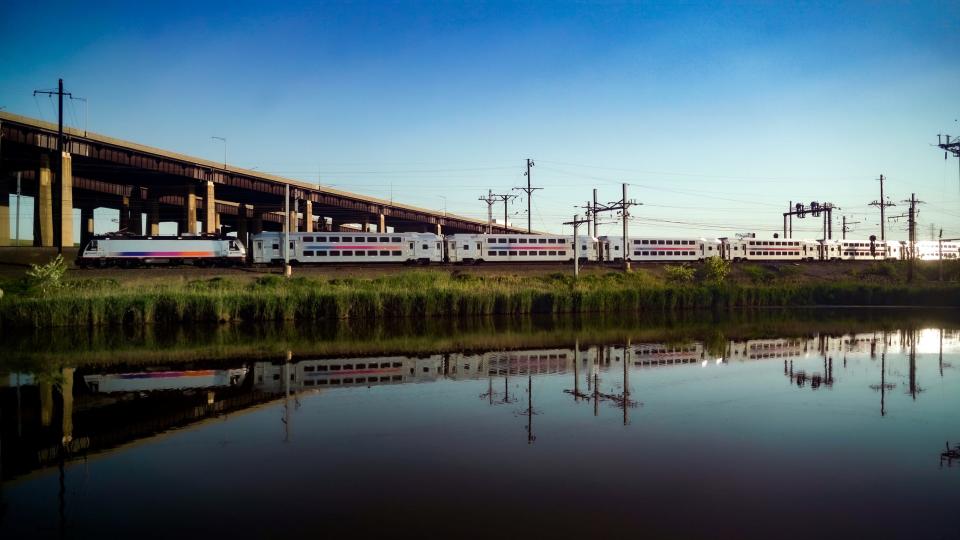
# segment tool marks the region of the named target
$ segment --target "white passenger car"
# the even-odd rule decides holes
[[[841,258],[845,260],[883,260],[888,258],[887,248],[888,242],[878,241],[846,239],[840,241],[841,247]]]
[[[764,239],[747,237],[740,239],[724,239],[724,258],[735,261],[759,260],[778,261],[787,261],[814,260],[820,258],[825,247],[818,242],[809,240],[774,238]],[[829,254],[830,244],[826,246]]]
[[[573,236],[507,234],[503,235],[469,234],[455,234],[445,237],[447,261],[455,263],[484,262],[557,262],[572,261],[574,256]],[[590,261],[597,260],[597,240],[593,237],[579,236],[579,259]]]
[[[167,263],[172,264],[191,263],[195,265],[229,265],[245,263],[246,250],[241,242],[234,238],[176,237],[114,237],[105,236],[92,238],[80,251],[76,261],[78,266],[129,266]]]
[[[942,250],[942,260],[954,260],[960,258],[960,243],[953,241],[945,241],[941,242],[934,240],[932,241],[919,241],[915,242],[916,246],[917,258],[920,260],[939,260],[941,257],[941,248]]]
[[[721,255],[721,244],[719,240],[700,238],[654,237],[629,237],[627,260],[637,262],[685,261],[695,261]],[[623,261],[623,236],[601,236],[600,239],[604,261]]]
[[[290,251],[289,256],[291,263],[338,263],[342,264],[415,262],[424,264],[442,262],[442,242],[439,236],[429,233],[376,233],[332,232],[292,232],[290,236]],[[285,259],[282,247],[284,233],[280,232],[263,232],[252,236],[251,242],[252,262],[261,264],[280,263]]]

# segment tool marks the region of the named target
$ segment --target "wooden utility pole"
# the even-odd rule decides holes
[[[573,249],[574,271],[574,275],[575,279],[579,277],[579,246],[578,231],[579,225],[585,223],[589,224],[589,220],[583,220],[579,219],[579,215],[575,215],[572,222],[564,222],[564,225],[573,225]]]
[[[879,207],[880,211],[881,242],[885,240],[885,208],[895,206],[895,204],[887,200],[884,195],[884,175],[881,174],[879,178],[880,186],[880,199],[872,201],[869,205]]]
[[[504,202],[504,221],[503,225],[505,234],[508,230],[508,202],[512,199],[516,198],[516,195],[508,194],[492,194],[492,198],[493,197],[500,201]]]
[[[494,204],[497,200],[492,193],[492,190],[488,190],[488,194],[487,197],[481,197],[477,200],[487,203],[488,209],[487,232],[488,234],[492,234],[493,230],[493,226],[492,209]]]
[[[630,272],[630,266],[628,249],[629,245],[628,231],[629,207],[643,204],[627,198],[627,183],[622,183],[622,199],[619,201],[597,206],[594,213],[594,220],[600,212],[621,211],[623,232],[622,245],[622,250],[623,270]]]
[[[862,222],[856,221],[847,221],[845,214],[842,218],[842,239],[845,240],[846,238],[846,233],[850,231],[849,225],[858,224]]]
[[[916,258],[916,227],[917,205],[924,202],[916,199],[915,193],[912,193],[910,199],[901,202],[910,203],[908,214],[909,253],[908,278],[909,282],[913,280],[915,262]]]
[[[527,187],[513,188],[514,189],[518,189],[524,191],[527,195],[527,204],[528,208],[527,212],[528,222],[528,233],[532,233],[532,207],[531,203],[533,190],[534,191],[544,188],[539,188],[531,187],[531,169],[535,164],[532,159],[527,158],[526,161],[526,172],[524,173],[527,179]]]
[[[65,142],[63,132],[63,100],[64,94],[72,98],[72,94],[63,90],[63,82],[62,78],[58,80],[58,88],[55,90],[35,90],[32,95],[57,95],[58,99],[58,121],[57,154],[56,159],[53,160],[55,169],[57,172],[57,182],[63,182],[63,154]],[[54,205],[54,221],[59,222],[54,227],[54,237],[56,241],[57,249],[58,254],[62,254],[64,240],[61,238],[57,241],[57,234],[62,235],[62,224],[63,216],[58,214],[62,213],[62,208],[58,208],[59,205]],[[69,240],[72,246],[72,238]]]

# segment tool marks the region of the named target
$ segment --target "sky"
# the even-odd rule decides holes
[[[525,160],[533,158],[533,228],[570,234],[565,226],[598,188],[601,203],[620,200],[622,182],[640,205],[631,209],[630,235],[725,236],[750,232],[766,235],[779,230],[789,201],[835,203],[834,230],[839,237],[841,214],[853,223],[850,238],[879,234],[879,210],[867,204],[879,198],[879,174],[886,176],[886,194],[898,205],[887,214],[904,214],[911,192],[921,199],[918,239],[930,238],[930,227],[960,238],[960,176],[957,160],[934,147],[939,132],[960,135],[960,70],[955,51],[960,28],[960,2],[719,2],[200,2],[42,3],[11,0],[0,9],[0,107],[10,112],[54,121],[55,103],[32,90],[53,87],[62,76],[67,90],[88,101],[67,102],[66,123],[103,134],[213,160],[223,160],[224,142],[229,163],[410,204],[486,219],[486,192],[518,194],[508,209],[513,223],[526,224],[526,195],[512,188],[525,185]],[[819,237],[819,219],[794,220],[794,237]],[[97,210],[97,233],[111,231],[113,211]],[[906,238],[906,219],[888,223],[888,238]],[[620,234],[615,215],[603,216],[599,234]]]

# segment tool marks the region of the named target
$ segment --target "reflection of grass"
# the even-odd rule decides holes
[[[283,358],[288,349],[298,357],[350,357],[400,354],[420,355],[456,352],[572,347],[577,340],[583,345],[655,342],[681,344],[694,340],[704,342],[710,355],[721,356],[728,339],[811,336],[817,333],[834,335],[910,327],[960,327],[960,316],[954,311],[885,310],[877,311],[815,309],[811,310],[751,310],[721,315],[701,312],[649,316],[605,315],[456,319],[408,320],[373,323],[338,321],[327,324],[297,324],[293,323],[155,326],[151,325],[116,328],[100,327],[82,331],[48,330],[3,337],[0,347],[13,353],[0,358],[0,371],[33,371],[44,366],[82,366],[233,361]]]
[[[754,285],[720,284],[669,284],[645,272],[590,274],[577,281],[562,273],[543,276],[477,276],[431,271],[409,271],[373,279],[343,278],[333,279],[297,278],[286,280],[269,276],[247,283],[224,278],[201,280],[178,279],[160,284],[133,280],[123,282],[75,280],[42,296],[14,289],[0,302],[0,326],[49,326],[194,322],[321,320],[390,318],[469,317],[495,315],[578,313],[633,313],[670,311],[699,308],[818,305],[960,305],[960,286],[868,284],[855,282]]]

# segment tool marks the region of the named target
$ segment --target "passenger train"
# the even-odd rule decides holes
[[[736,262],[751,261],[905,260],[914,249],[918,260],[960,260],[960,242],[919,241],[912,244],[901,241],[841,240],[821,240],[777,238],[630,237],[626,247],[621,236],[578,236],[575,244],[573,236],[521,234],[456,234],[443,236],[427,233],[294,232],[289,234],[289,261],[293,264],[335,263],[347,265],[377,263],[437,264],[553,262],[572,262],[575,257],[584,262],[617,262],[626,259],[631,262],[691,262],[716,257]],[[76,262],[78,266],[139,266],[163,263],[205,265],[280,264],[285,260],[282,232],[264,232],[251,235],[248,248],[236,238],[204,236],[174,237],[97,236],[80,249]]]

